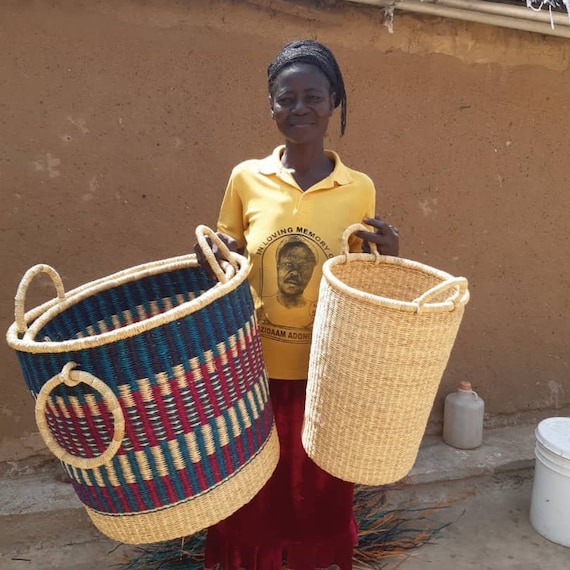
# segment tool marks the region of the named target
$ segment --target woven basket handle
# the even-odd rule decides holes
[[[228,278],[220,262],[216,257],[208,240],[208,237],[214,245],[215,244],[220,252],[222,258],[226,260],[233,266],[236,271],[240,269],[235,259],[238,254],[231,252],[227,246],[212,229],[204,225],[199,225],[196,229],[196,235],[198,243],[207,261],[218,280],[222,283],[226,283]]]
[[[36,421],[40,434],[49,450],[60,460],[76,468],[83,469],[90,469],[98,467],[110,461],[121,445],[125,430],[125,419],[119,401],[111,389],[101,380],[85,371],[71,370],[77,365],[73,362],[69,362],[63,367],[62,371],[43,385],[36,399],[35,412]],[[100,393],[107,408],[111,412],[114,423],[114,431],[112,440],[107,449],[99,455],[91,458],[78,457],[70,453],[60,446],[51,433],[46,416],[46,408],[49,395],[54,388],[62,384],[72,387],[82,382],[87,384]]]
[[[58,298],[61,302],[65,297],[65,290],[60,276],[55,269],[48,265],[44,264],[37,264],[29,269],[24,275],[19,285],[15,298],[15,315],[16,331],[18,335],[23,335],[27,330],[27,324],[25,318],[25,301],[28,287],[33,279],[40,273],[46,273],[51,278],[56,290]]]
[[[342,235],[341,240],[341,255],[347,257],[350,252],[349,245],[349,239],[354,232],[358,231],[362,231],[369,232],[371,229],[360,223],[356,223],[349,226],[345,229]],[[376,243],[369,242],[370,246],[370,250],[373,255],[378,259],[382,254],[378,251],[378,247]]]
[[[436,296],[452,288],[458,288],[458,294],[451,299],[455,307],[464,298],[468,285],[467,279],[463,277],[453,277],[436,285],[418,297],[412,302],[418,306],[418,311],[419,313],[423,306]]]

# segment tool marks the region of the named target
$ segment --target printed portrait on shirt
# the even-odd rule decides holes
[[[325,258],[323,251],[313,242],[301,235],[294,234],[286,236],[276,240],[264,250],[262,260],[263,281],[264,285],[261,295],[263,305],[261,321],[275,326],[289,328],[310,328],[314,319],[322,264]]]

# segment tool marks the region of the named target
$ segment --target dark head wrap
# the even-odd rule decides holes
[[[313,65],[319,69],[327,78],[335,95],[334,108],[341,106],[340,120],[341,126],[341,136],[345,133],[346,123],[347,101],[342,73],[332,52],[325,46],[314,40],[297,40],[289,43],[282,48],[268,67],[268,86],[269,94],[273,96],[273,90],[276,79],[283,69],[295,63],[303,63]]]

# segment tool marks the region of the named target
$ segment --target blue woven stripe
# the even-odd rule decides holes
[[[139,496],[142,500],[144,504],[146,509],[152,508],[153,506],[152,502],[144,486],[144,480],[134,451],[133,451],[126,454],[129,460],[129,462],[133,475],[136,480],[137,492]],[[117,470],[118,464],[117,466],[118,460],[113,460],[114,466]]]
[[[136,512],[138,509],[138,507],[135,496],[122,471],[122,469],[115,469],[115,473],[120,484],[123,493],[127,502],[128,506],[130,512]],[[119,465],[118,461],[114,461],[114,466]]]

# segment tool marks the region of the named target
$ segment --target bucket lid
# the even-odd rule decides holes
[[[570,417],[553,417],[541,421],[538,425],[535,431],[536,439],[540,443],[550,451],[565,458],[570,459]]]

